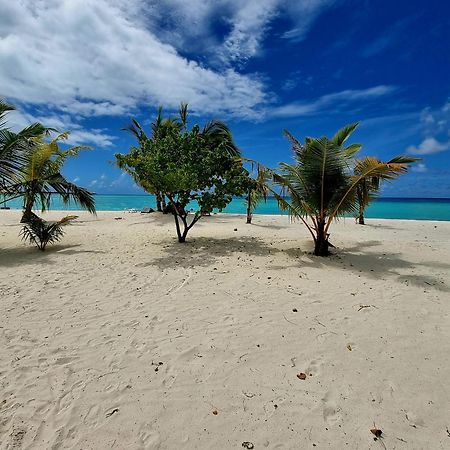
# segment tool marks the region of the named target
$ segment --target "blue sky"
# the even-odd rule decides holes
[[[364,153],[387,159],[403,152],[424,158],[410,173],[384,189],[384,196],[419,197],[450,197],[450,2],[439,0],[253,0],[23,0],[19,2],[0,0],[0,94],[19,109],[11,116],[10,125],[16,128],[37,120],[62,131],[71,130],[71,144],[86,144],[94,147],[69,163],[65,169],[67,177],[98,193],[141,193],[112,163],[115,152],[126,152],[133,140],[121,130],[133,116],[146,125],[153,119],[157,105],[164,105],[168,112],[175,110],[180,101],[189,102],[192,121],[201,123],[213,117],[227,120],[244,155],[274,167],[281,161],[289,161],[292,153],[281,131],[287,127],[296,137],[330,135],[347,123],[361,121],[353,140],[364,144]]]

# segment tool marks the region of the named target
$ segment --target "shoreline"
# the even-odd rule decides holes
[[[450,220],[442,219],[403,219],[370,217],[366,217],[366,221],[385,221],[408,222],[427,222],[448,223]],[[147,213],[133,212],[126,210],[98,210],[97,213],[116,214],[124,214],[148,216],[155,214],[162,217],[171,217],[170,214],[164,215],[155,211],[152,213]],[[84,210],[57,210],[47,210],[46,212],[42,213],[36,210],[37,214],[42,216],[55,214],[55,215],[60,213],[64,215],[75,214],[86,214],[94,217],[96,216]],[[214,213],[209,216],[203,216],[206,217],[222,216],[235,217],[246,217],[246,214],[242,213],[228,213],[222,212],[220,213]],[[264,214],[254,213],[252,217],[273,217],[286,218],[290,220],[288,214]],[[0,213],[9,211],[14,213],[18,213],[22,211],[22,209],[2,209]],[[356,219],[352,217],[342,217],[337,220],[339,221],[353,221]],[[294,222],[299,219],[293,219]],[[363,227],[365,225],[359,225]]]

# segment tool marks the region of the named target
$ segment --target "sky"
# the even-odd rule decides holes
[[[329,136],[348,123],[361,122],[351,141],[363,143],[363,153],[387,160],[402,153],[422,158],[409,173],[393,183],[384,185],[383,195],[390,197],[450,197],[450,1],[439,0],[152,0],[0,0],[0,96],[16,106],[17,111],[10,115],[9,126],[15,130],[37,121],[61,131],[71,131],[70,144],[93,146],[67,164],[63,172],[71,180],[97,193],[110,194],[138,194],[142,192],[129,178],[114,166],[114,153],[127,151],[135,142],[122,130],[133,116],[147,128],[160,105],[169,114],[176,111],[180,102],[189,103],[191,125],[215,118],[227,121],[243,154],[273,168],[281,161],[290,162],[293,154],[282,130],[287,129],[301,141],[306,136]]]

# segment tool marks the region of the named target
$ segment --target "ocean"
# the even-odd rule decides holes
[[[441,220],[450,221],[450,199],[404,198],[380,198],[371,204],[366,211],[366,218],[404,219],[423,220]],[[139,210],[147,206],[155,208],[155,197],[151,195],[96,195],[96,207],[98,211],[121,211],[134,208]],[[255,211],[255,214],[287,214],[279,210],[276,200],[270,197],[266,203],[262,202]],[[241,199],[234,199],[223,212],[237,214],[246,214],[245,202]],[[64,206],[58,198],[55,198],[50,209],[57,210],[76,210],[78,209],[74,204],[68,207]],[[22,204],[20,198],[7,203],[11,209],[20,209]]]

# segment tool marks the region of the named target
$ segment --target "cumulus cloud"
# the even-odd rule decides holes
[[[448,99],[442,107],[437,109],[426,108],[421,112],[420,122],[424,139],[417,145],[412,145],[407,148],[407,152],[412,154],[423,155],[432,154],[450,150],[450,99]]]
[[[357,90],[346,90],[325,95],[313,101],[307,102],[295,102],[278,107],[273,109],[271,114],[275,117],[287,117],[307,115],[312,115],[318,113],[335,105],[340,107],[344,104],[347,105],[356,101],[374,99],[393,93],[396,88],[392,86],[380,85],[369,88]]]
[[[450,141],[444,142],[440,142],[433,137],[429,137],[424,139],[418,146],[409,146],[406,152],[419,155],[424,155],[436,153],[448,150],[450,147]]]
[[[267,100],[263,84],[257,76],[243,75],[231,68],[219,71],[208,68],[197,62],[181,56],[174,46],[162,42],[136,15],[143,2],[118,0],[24,0],[20,2],[2,2],[0,9],[0,78],[1,94],[10,99],[28,104],[52,106],[66,112],[86,116],[102,114],[122,114],[142,104],[177,106],[181,100],[189,102],[194,110],[217,113],[226,112],[245,117],[251,116],[256,108]]]
[[[271,96],[266,91],[266,87],[257,74],[243,74],[239,72],[240,64],[259,53],[264,39],[272,21],[281,15],[291,22],[293,27],[284,37],[291,39],[302,39],[316,17],[337,0],[263,0],[243,2],[239,0],[73,0],[23,0],[19,2],[0,2],[0,9],[0,95],[24,104],[46,105],[70,114],[77,114],[83,117],[103,115],[120,115],[131,111],[141,105],[165,105],[170,108],[175,107],[182,101],[188,101],[192,109],[203,113],[228,114],[246,118],[258,117],[257,109],[270,102]],[[222,65],[214,65],[214,60]]]

